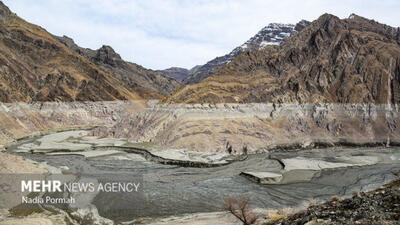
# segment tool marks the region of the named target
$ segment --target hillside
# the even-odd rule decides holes
[[[216,58],[207,62],[206,64],[197,66],[191,69],[186,77],[183,81],[184,84],[189,84],[198,83],[206,78],[227,64],[231,61],[238,55],[245,52],[250,51],[256,51],[264,48],[269,45],[279,45],[289,37],[294,34],[302,30],[306,26],[311,22],[303,20],[295,25],[293,24],[271,23],[266,26],[262,29],[255,35],[248,40],[242,45],[237,47],[227,54]]]
[[[159,72],[161,72],[172,78],[176,79],[177,81],[181,82],[189,75],[190,71],[190,70],[184,68],[176,67],[171,67],[163,70],[159,70]]]
[[[134,90],[139,91],[139,95],[144,98],[160,98],[167,95],[181,85],[176,80],[167,76],[161,72],[148,69],[134,63],[124,61],[118,53],[116,53],[112,47],[103,45],[102,47],[97,50],[79,47],[72,39],[66,36],[55,38],[72,50],[85,57],[98,66],[107,71],[115,75],[119,79],[121,80]]]
[[[334,15],[325,14],[298,33],[290,38],[279,46],[268,46],[258,51],[243,53],[237,56],[234,60],[200,83],[183,87],[174,92],[165,102],[170,103],[214,103],[235,102],[239,103],[260,102],[289,103],[362,103],[387,104],[400,102],[400,30],[353,14],[348,19],[340,19]]]
[[[0,102],[7,102],[53,101],[86,101],[109,100],[141,99],[138,93],[111,74],[104,71],[83,57],[73,52],[63,45],[44,29],[38,26],[29,23],[20,18],[10,11],[4,4],[0,2]]]

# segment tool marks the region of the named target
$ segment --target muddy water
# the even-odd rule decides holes
[[[318,149],[286,152],[282,153],[260,154],[249,156],[246,160],[215,168],[191,168],[158,164],[141,160],[112,160],[105,158],[101,160],[87,160],[83,156],[71,155],[54,155],[23,153],[18,154],[38,162],[44,162],[57,167],[66,166],[71,169],[71,173],[105,173],[110,172],[140,174],[144,176],[144,192],[140,195],[121,194],[111,200],[108,195],[100,193],[95,198],[93,202],[97,207],[101,216],[118,221],[126,221],[141,217],[155,217],[200,212],[208,212],[221,210],[221,206],[223,199],[229,196],[236,196],[245,195],[249,197],[251,206],[265,208],[277,208],[297,206],[312,199],[321,200],[327,199],[334,195],[350,195],[353,191],[368,190],[375,188],[395,178],[395,174],[400,170],[400,165],[398,160],[399,148],[338,148]],[[277,161],[269,158],[289,158],[298,156],[323,159],[328,161],[339,155],[354,156],[365,155],[379,157],[381,161],[375,165],[329,170],[324,171],[310,181],[290,184],[274,185],[262,185],[254,183],[239,175],[243,171],[280,171],[281,165]]]

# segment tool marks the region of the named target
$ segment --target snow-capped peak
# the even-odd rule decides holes
[[[274,23],[270,23],[259,31],[256,35],[251,38],[246,42],[242,45],[239,47],[244,50],[250,49],[248,50],[256,50],[261,49],[268,45],[278,45],[288,38],[291,34],[296,32],[295,27],[296,25],[292,24]]]
[[[189,75],[183,82],[186,84],[195,83],[199,82],[204,79],[210,75],[218,69],[232,61],[238,54],[249,51],[256,51],[260,49],[264,48],[269,45],[279,45],[293,34],[298,32],[310,23],[304,20],[303,20],[295,25],[294,24],[272,23],[269,24],[260,30],[257,34],[252,37],[247,41],[234,49],[228,54],[216,58],[199,67],[196,71]]]

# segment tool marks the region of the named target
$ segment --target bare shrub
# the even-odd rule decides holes
[[[244,196],[243,196],[236,198],[232,197],[226,198],[223,204],[223,209],[228,211],[238,219],[245,225],[249,225],[254,224],[259,217],[260,216],[253,212],[248,203],[248,198]]]
[[[273,222],[276,222],[280,220],[284,219],[288,217],[294,213],[294,209],[290,208],[284,208],[282,209],[270,211],[268,214],[268,218]]]
[[[340,199],[338,195],[333,195],[331,198],[332,201],[338,201]]]

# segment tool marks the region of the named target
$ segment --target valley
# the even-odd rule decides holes
[[[100,216],[119,222],[124,221],[139,221],[142,217],[153,218],[191,213],[209,212],[220,211],[224,198],[231,196],[247,195],[252,205],[258,208],[275,209],[285,207],[295,207],[312,199],[318,201],[329,199],[332,195],[349,196],[354,191],[362,191],[371,190],[394,179],[399,168],[400,152],[396,147],[392,148],[379,147],[373,148],[352,148],[340,147],[265,153],[249,155],[246,159],[211,168],[204,168],[182,167],[178,165],[164,165],[150,161],[134,153],[125,153],[113,151],[111,147],[105,155],[93,150],[93,155],[87,157],[91,150],[78,150],[72,146],[79,147],[80,143],[90,143],[100,146],[120,146],[125,141],[118,139],[95,139],[82,136],[86,131],[74,131],[57,133],[26,140],[13,144],[7,148],[7,152],[61,169],[61,173],[84,174],[80,179],[85,179],[85,174],[127,173],[143,175],[144,189],[141,195],[122,194],[115,196],[110,196],[103,192],[93,198],[92,204],[97,207]],[[258,184],[240,175],[244,171],[282,172],[281,165],[273,158],[288,159],[298,159],[302,157],[318,160],[329,162],[326,168],[322,169],[311,177],[298,180],[305,171],[299,168],[291,170],[291,177],[298,179],[279,184]],[[35,143],[41,143],[40,146],[46,146],[47,141],[60,144],[60,150],[53,144],[50,151],[43,152],[40,148],[34,147]],[[360,163],[360,156],[373,161],[364,165]],[[116,197],[121,199],[111,201],[118,205],[113,205],[108,199]],[[351,167],[347,168],[340,161],[350,163]],[[287,160],[286,168],[292,167],[290,160]],[[339,182],[335,181],[334,177],[344,177]],[[336,158],[339,154],[343,159]],[[352,160],[357,164],[351,165]],[[309,167],[309,171],[316,170]],[[331,165],[337,163],[338,167]],[[65,147],[68,142],[70,147]]]
[[[22,104],[3,105],[2,110],[11,120],[19,121],[14,129],[20,133],[36,131],[37,136],[27,135],[16,137],[5,143],[5,153],[23,157],[51,174],[83,174],[79,179],[93,179],[92,174],[137,174],[143,177],[143,192],[138,195],[121,194],[116,196],[100,193],[90,198],[93,208],[77,217],[70,211],[73,221],[78,221],[90,212],[97,211],[89,221],[101,219],[106,221],[152,224],[165,222],[170,215],[179,215],[176,220],[186,218],[188,223],[200,213],[205,213],[205,220],[215,220],[214,213],[221,211],[222,203],[226,197],[247,195],[251,205],[260,210],[275,210],[281,208],[298,207],[308,201],[324,201],[334,195],[349,196],[354,191],[368,191],[397,178],[396,174],[400,169],[397,130],[393,130],[390,136],[380,136],[375,124],[383,124],[379,121],[397,121],[397,109],[386,106],[373,107],[367,106],[320,105],[316,106],[231,105],[219,106],[149,106],[146,102],[130,101],[82,104],[74,103],[58,103]],[[173,128],[180,130],[175,123],[185,117],[185,123],[192,124],[191,120],[197,121],[196,129],[209,129],[206,121],[215,121],[213,127],[228,126],[209,135],[216,139],[207,141],[208,145],[192,148],[193,143],[199,143],[197,133],[183,136],[187,145],[178,145],[163,138],[161,126],[168,130],[168,139],[172,137]],[[259,141],[244,142],[247,138],[239,139],[242,130],[231,125],[239,123],[249,131],[256,128],[263,115],[280,122],[280,126],[258,131],[262,136],[275,132],[281,137],[285,126],[291,127],[291,139],[306,140],[305,135],[309,137],[307,142],[290,142],[284,139],[275,140],[278,136],[268,139],[261,136]],[[368,130],[371,136],[362,139],[359,135],[353,137],[345,124],[357,122],[363,130]],[[291,121],[291,114],[305,121],[302,126],[294,127],[281,121]],[[31,121],[22,118],[45,118],[46,123],[34,128]],[[137,124],[147,128],[143,130],[128,130],[121,124]],[[56,127],[74,123],[80,126],[70,126],[70,130],[54,132]],[[322,123],[320,128],[314,124],[317,120],[310,120],[313,114]],[[216,143],[228,138],[232,152],[228,152],[226,142]],[[335,125],[328,125],[331,116],[336,118]],[[333,137],[332,131],[336,132],[337,139],[324,139],[321,137]],[[323,136],[317,138],[311,133],[313,129]],[[126,118],[138,118],[133,122],[126,122]],[[284,178],[277,180],[273,177],[278,174]],[[235,220],[228,216],[227,225]],[[243,146],[247,146],[247,154],[243,154]],[[164,112],[173,112],[172,119]],[[160,119],[174,123],[159,123]],[[304,132],[304,127],[310,127],[310,132]],[[13,113],[16,109],[26,115]],[[340,138],[341,131],[348,139]],[[340,130],[327,127],[338,127],[341,122]],[[44,133],[41,129],[46,127],[49,131]],[[26,131],[27,124],[32,130]],[[211,146],[223,146],[218,149]],[[317,115],[324,115],[323,120]],[[334,177],[341,177],[339,182]],[[226,129],[233,131],[227,134]],[[80,121],[78,115],[84,120]]]
[[[36,224],[57,225],[151,224],[156,225],[184,224],[189,225],[239,225],[237,214],[223,206],[224,201],[246,197],[250,208],[258,213],[255,224],[309,224],[343,224],[343,215],[356,205],[375,212],[359,218],[360,212],[355,210],[350,224],[361,224],[359,220],[378,222],[383,218],[395,220],[393,205],[383,203],[383,198],[393,200],[398,207],[397,183],[400,175],[400,29],[354,14],[344,19],[327,13],[310,22],[303,20],[297,23],[269,23],[246,41],[229,52],[189,69],[173,66],[167,69],[150,69],[126,60],[109,45],[91,49],[79,46],[73,39],[65,35],[55,35],[21,18],[0,1],[0,182],[0,225]],[[66,182],[90,182],[96,184],[125,181],[137,184],[135,192],[103,192],[75,193],[71,191],[56,193],[13,190],[26,177],[48,180],[58,178]],[[67,197],[71,200],[63,204],[49,204],[39,201],[40,197],[60,199]],[[20,197],[38,200],[30,204],[21,204]],[[151,46],[163,48],[164,41]],[[389,188],[381,186],[394,181]],[[157,54],[170,56],[176,52]],[[287,209],[290,213],[281,215]]]

